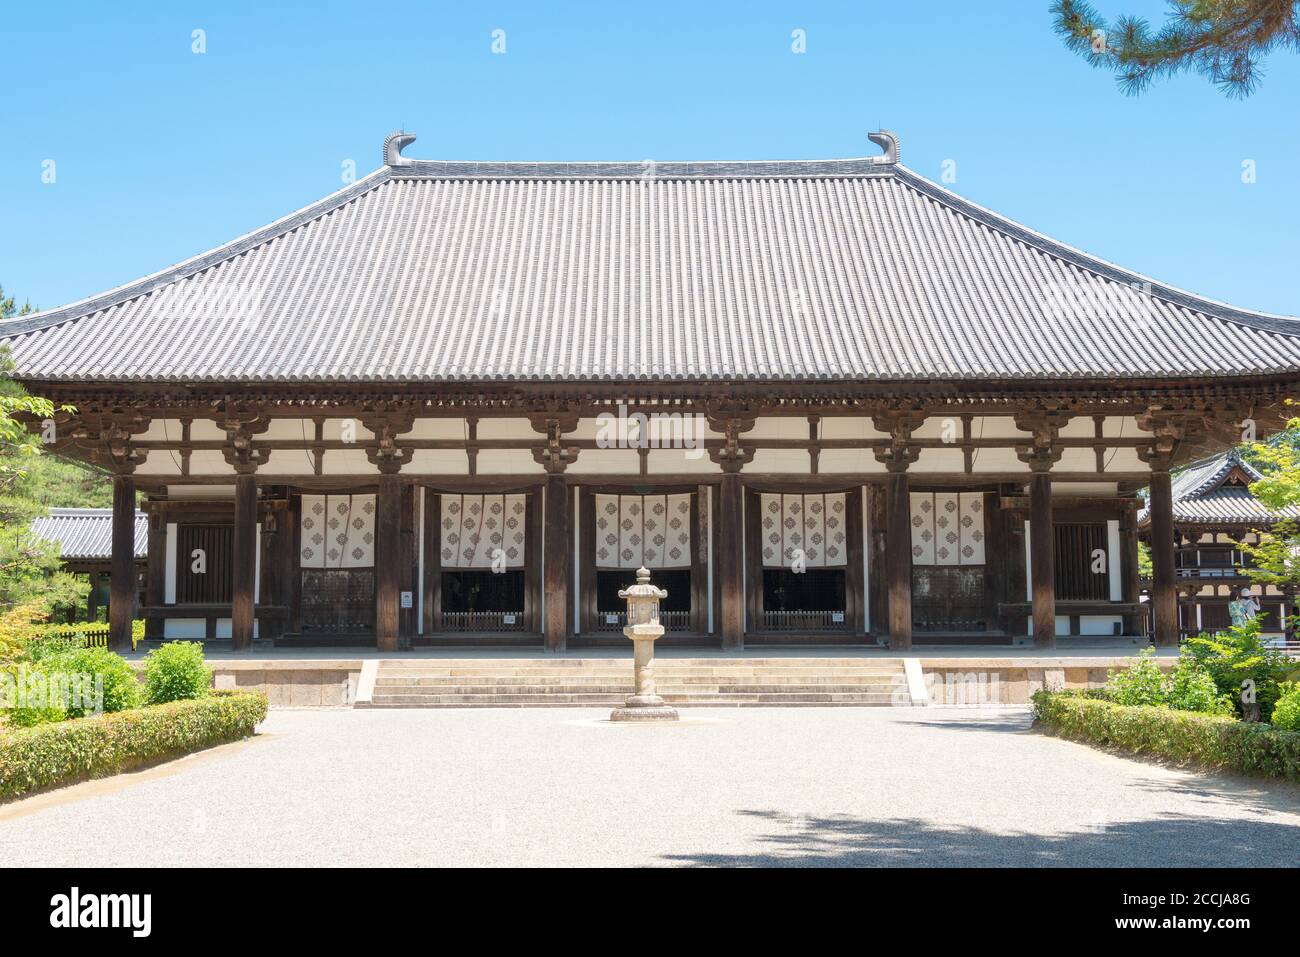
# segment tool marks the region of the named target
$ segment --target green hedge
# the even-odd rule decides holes
[[[1252,774],[1300,780],[1300,732],[1279,730],[1264,724],[1242,722],[1236,718],[1201,714],[1156,706],[1125,706],[1069,692],[1035,692],[1033,702],[1036,720],[1049,731],[1063,737],[1165,758],[1179,763],[1190,762]]]
[[[58,785],[114,774],[157,760],[176,756],[249,736],[267,714],[268,701],[262,693],[238,692],[213,692],[206,697],[0,732],[0,801]]]

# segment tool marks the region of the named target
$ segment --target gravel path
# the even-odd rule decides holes
[[[0,807],[0,860],[7,865],[701,865],[1296,865],[1300,860],[1300,790],[1291,785],[1172,770],[1036,734],[1023,711],[863,709],[692,709],[677,727],[626,727],[601,722],[604,710],[274,711],[256,739],[142,772],[78,786]]]

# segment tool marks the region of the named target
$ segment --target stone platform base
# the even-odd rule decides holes
[[[1105,683],[1108,670],[1129,666],[1132,656],[941,656],[921,653],[915,657],[859,656],[832,657],[823,653],[816,657],[764,657],[656,658],[657,688],[667,708],[747,706],[987,706],[1028,704],[1033,692],[1044,687],[1096,688]],[[215,656],[209,659],[216,688],[263,691],[273,707],[598,707],[622,709],[633,690],[631,658],[545,657],[422,658],[393,655],[349,658],[265,657],[255,653],[249,657]],[[1162,668],[1171,668],[1177,661],[1171,654],[1157,659]]]

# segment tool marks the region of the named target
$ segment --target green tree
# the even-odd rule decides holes
[[[1154,31],[1144,18],[1122,15],[1109,24],[1085,0],[1053,0],[1054,27],[1070,49],[1084,56],[1092,65],[1112,71],[1124,93],[1142,93],[1154,79],[1192,70],[1206,77],[1230,97],[1245,97],[1253,91],[1261,75],[1261,60],[1275,48],[1300,50],[1300,3],[1295,0],[1169,0],[1170,11],[1164,23]]]
[[[1287,430],[1265,442],[1251,444],[1249,454],[1253,462],[1264,477],[1250,485],[1251,493],[1267,508],[1277,511],[1300,506],[1300,417],[1289,421]],[[1262,534],[1259,545],[1242,544],[1242,549],[1254,559],[1256,567],[1248,572],[1252,579],[1281,588],[1300,588],[1300,521],[1289,520],[1275,524],[1271,530]]]
[[[27,430],[23,418],[43,420],[71,407],[57,407],[50,400],[31,395],[10,377],[14,366],[6,348],[0,348],[0,606],[7,608],[30,605],[49,614],[80,606],[88,592],[89,584],[60,569],[58,546],[33,537],[29,528],[34,519],[47,513],[51,504],[73,504],[56,500],[64,495],[81,500],[102,497],[95,482],[81,469],[43,454],[40,439]],[[0,320],[35,311],[29,302],[20,307],[0,288]]]

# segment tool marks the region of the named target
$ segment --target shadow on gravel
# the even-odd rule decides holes
[[[665,855],[666,862],[687,866],[768,867],[996,867],[1001,866],[1034,867],[1293,866],[1300,857],[1300,826],[1254,821],[1189,818],[1101,824],[1058,836],[998,833],[977,828],[938,828],[923,820],[908,818],[865,820],[849,817],[796,817],[781,812],[755,810],[738,812],[768,822],[773,830],[759,840],[770,847],[757,853],[739,854]]]
[[[899,725],[907,725],[923,728],[936,728],[966,731],[1025,733],[1031,731],[1032,717],[1026,712],[997,713],[992,714],[976,709],[969,709],[964,717],[958,709],[948,709],[952,717],[939,718],[897,719],[892,723]]]

